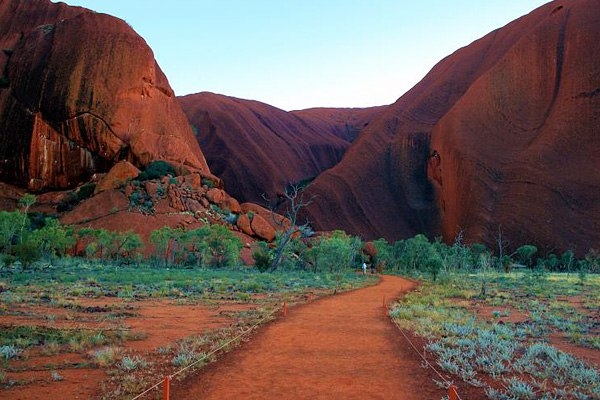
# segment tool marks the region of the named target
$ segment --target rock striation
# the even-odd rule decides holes
[[[148,45],[127,23],[115,17],[44,0],[3,0],[0,4],[0,145],[0,180],[26,186],[34,191],[71,188],[87,180],[95,172],[106,172],[119,161],[126,160],[140,168],[155,159],[165,160],[184,170],[210,172],[186,118],[165,76],[158,66]]]
[[[513,247],[532,242],[543,249],[557,251],[571,248],[581,253],[600,246],[600,140],[598,133],[600,119],[600,3],[594,0],[551,2],[474,42],[442,60],[414,87],[369,124],[348,150],[340,163],[317,178],[309,190],[317,196],[307,213],[318,229],[342,228],[370,239],[381,237],[394,240],[424,232],[431,237],[441,235],[450,243],[460,231],[467,240],[493,244],[500,230]]]

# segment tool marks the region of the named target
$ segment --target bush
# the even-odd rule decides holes
[[[272,255],[267,246],[265,242],[260,242],[258,248],[253,252],[252,257],[255,263],[254,265],[260,272],[264,272],[268,270],[271,266],[273,259]]]
[[[144,181],[148,180],[159,179],[167,175],[176,176],[175,167],[171,164],[165,161],[159,160],[158,161],[154,161],[149,164],[144,171],[139,174],[137,178],[140,181]]]
[[[216,187],[215,182],[207,178],[202,178],[201,183],[204,187],[205,186],[209,188],[213,188]]]
[[[82,201],[92,196],[94,192],[96,185],[94,182],[85,184],[75,191],[68,192],[64,199],[59,202],[57,206],[57,212],[65,212],[70,211],[78,205]]]
[[[92,196],[96,187],[96,183],[87,183],[82,186],[77,190],[76,194],[77,200],[82,201]]]

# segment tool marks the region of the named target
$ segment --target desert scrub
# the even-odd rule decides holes
[[[144,359],[137,355],[132,357],[125,355],[122,359],[117,365],[120,370],[126,372],[131,372],[136,370],[140,368],[145,368],[148,364]]]
[[[262,273],[253,269],[235,267],[218,269],[164,268],[145,263],[134,263],[127,265],[122,265],[79,259],[66,259],[50,270],[41,270],[34,274],[19,271],[4,275],[0,271],[0,277],[11,288],[10,292],[0,293],[0,300],[7,302],[30,302],[47,304],[49,300],[58,306],[66,295],[84,293],[93,297],[116,294],[124,298],[174,297],[199,298],[208,298],[226,293],[233,297],[240,294],[288,292],[297,293],[307,290],[346,290],[374,284],[378,277],[358,275],[351,271],[340,274],[316,273],[301,271],[284,271],[272,273]],[[62,301],[65,308],[73,307],[77,311],[76,304],[68,305],[69,301]]]
[[[19,348],[14,345],[2,345],[4,346],[0,346],[0,355],[3,359],[7,360],[14,359],[18,358],[21,354],[23,350]]]
[[[121,348],[110,346],[108,346],[95,351],[89,355],[99,367],[104,368],[112,365],[116,363],[116,361],[122,352]]]
[[[587,286],[574,289],[564,282],[571,282],[571,277],[554,274],[547,276],[544,282],[529,280],[526,285],[518,274],[487,276],[487,297],[473,296],[473,291],[480,285],[481,279],[476,275],[461,274],[454,276],[446,276],[444,282],[435,284],[425,282],[414,292],[407,294],[389,313],[399,326],[409,329],[429,340],[425,350],[434,355],[439,368],[460,378],[471,385],[484,388],[489,399],[511,399],[600,398],[599,371],[546,343],[550,334],[559,333],[576,335],[593,343],[592,317],[570,305],[563,296],[563,290],[574,296],[582,296],[590,290],[597,290],[598,280],[593,276],[585,282]],[[469,311],[469,307],[476,304],[499,305],[502,312],[496,310],[489,319],[478,319]],[[501,318],[510,315],[509,309],[517,309],[529,317],[526,321],[514,323]],[[560,296],[564,301],[557,301],[556,296]],[[531,292],[537,292],[533,298]],[[512,293],[512,297],[505,294]]]

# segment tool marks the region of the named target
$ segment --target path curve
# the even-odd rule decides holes
[[[409,346],[389,318],[383,316],[383,297],[394,299],[415,287],[415,283],[394,276],[383,276],[377,285],[318,300],[312,303],[290,308],[287,316],[264,327],[247,343],[240,348],[223,356],[219,361],[204,368],[200,373],[181,382],[174,382],[171,392],[174,399],[399,399],[407,400],[440,399],[445,392],[436,387],[428,370],[422,368],[419,357]]]

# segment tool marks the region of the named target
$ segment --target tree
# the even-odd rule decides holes
[[[26,241],[31,242],[33,246],[39,250],[40,256],[46,259],[51,259],[60,256],[64,256],[69,248],[71,248],[75,243],[75,239],[73,236],[72,228],[68,227],[62,226],[57,219],[51,218],[46,218],[44,226],[38,229],[33,231],[27,236]]]
[[[123,232],[111,232],[110,237],[111,237],[109,251],[109,255],[111,259],[116,260],[130,259],[135,256],[144,245],[139,235],[131,230]]]
[[[4,254],[11,254],[13,246],[21,242],[22,232],[21,228],[27,219],[26,215],[18,211],[9,212],[5,211],[0,211],[0,251]]]
[[[205,246],[201,246],[203,259],[208,266],[218,268],[230,267],[239,262],[240,254],[243,245],[240,239],[236,236],[226,227],[222,225],[206,225],[199,229],[207,231],[204,237]]]
[[[442,259],[439,253],[432,247],[431,247],[424,261],[424,266],[426,271],[430,273],[434,282],[436,281],[443,264]]]
[[[515,250],[518,255],[521,262],[525,265],[529,267],[532,267],[532,258],[534,254],[538,251],[537,247],[532,245],[524,245]]]
[[[309,226],[308,222],[300,226],[297,226],[297,222],[300,211],[312,203],[313,198],[306,200],[304,197],[304,188],[299,185],[289,185],[286,189],[284,194],[286,206],[286,209],[283,215],[287,218],[289,224],[286,228],[284,221],[276,221],[274,210],[270,207],[273,216],[273,220],[285,229],[277,243],[273,259],[270,270],[275,271],[280,265],[285,250],[289,242],[294,234],[308,230]]]
[[[562,254],[560,259],[560,263],[562,267],[562,270],[569,272],[571,272],[575,261],[575,256],[573,251],[571,250],[567,250]]]
[[[507,260],[505,252],[507,247],[509,246],[509,242],[503,238],[501,226],[498,226],[498,234],[496,238],[496,242],[498,250],[497,257],[498,266],[497,264],[498,270],[502,269],[506,272],[508,272],[510,264]]]
[[[428,257],[431,244],[427,238],[423,234],[419,234],[411,238],[404,241],[404,252],[403,257],[405,261],[413,270],[418,268],[424,264],[427,257]]]
[[[339,272],[349,268],[355,263],[356,251],[357,244],[352,236],[348,236],[344,231],[334,231],[331,236],[321,236],[312,246],[307,252],[307,257],[312,261],[315,272],[322,271],[328,268],[329,272]]]
[[[178,228],[172,228],[168,226],[165,226],[152,232],[150,236],[150,242],[156,247],[156,254],[159,259],[163,258],[165,267],[174,262],[175,256],[173,249],[184,233],[182,229]]]
[[[21,237],[23,236],[24,232],[25,225],[28,220],[28,218],[26,217],[30,207],[36,202],[36,196],[35,196],[31,194],[25,194],[18,202],[19,207],[21,208],[21,212],[23,213],[25,217],[22,222],[21,227]]]

